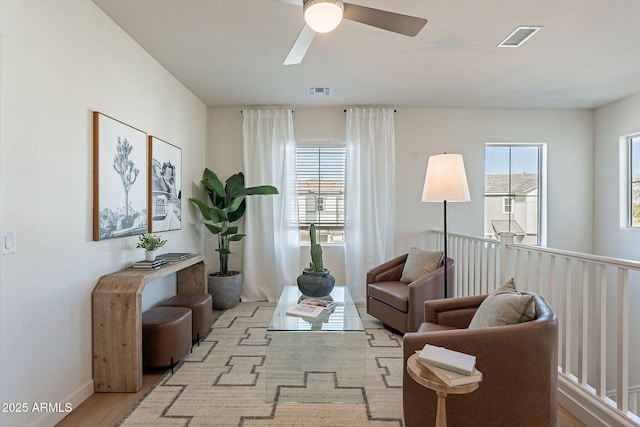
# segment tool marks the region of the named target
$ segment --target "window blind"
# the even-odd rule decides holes
[[[346,147],[317,147],[297,146],[296,151],[296,162],[299,210],[299,224],[301,228],[307,229],[311,224],[315,224],[319,231],[338,230],[344,230],[344,203],[346,156]]]

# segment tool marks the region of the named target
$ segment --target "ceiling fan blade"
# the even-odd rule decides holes
[[[292,65],[299,64],[303,59],[315,35],[315,33],[306,23],[298,36],[285,60],[284,59],[283,65]]]
[[[412,37],[416,36],[427,23],[427,19],[410,16],[348,3],[344,3],[344,11],[343,18],[397,33]]]

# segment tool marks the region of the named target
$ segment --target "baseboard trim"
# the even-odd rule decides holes
[[[60,402],[60,406],[63,407],[68,403],[70,404],[70,409],[72,410],[76,408],[94,393],[94,381],[91,379],[65,399],[64,401]],[[31,425],[35,427],[45,427],[54,426],[64,418],[71,412],[59,411],[61,412],[54,412],[46,413]]]
[[[602,400],[590,393],[579,385],[559,374],[558,379],[558,398],[559,404],[565,408],[581,421],[590,427],[610,427],[614,426],[635,427],[640,427],[640,423],[633,420],[625,415]]]

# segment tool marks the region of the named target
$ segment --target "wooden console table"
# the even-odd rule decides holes
[[[198,254],[182,261],[175,262],[156,270],[141,270],[127,269],[106,275],[100,278],[92,294],[93,375],[95,392],[137,392],[142,386],[142,311],[141,306],[143,289],[148,283],[176,272],[178,294],[202,294],[207,292],[206,275],[203,255]]]

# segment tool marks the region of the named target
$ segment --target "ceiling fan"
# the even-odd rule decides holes
[[[427,23],[427,19],[410,16],[348,3],[338,0],[277,0],[298,6],[302,5],[305,24],[284,62],[283,65],[290,65],[299,64],[303,59],[314,37],[316,32],[330,32],[339,25],[342,19],[346,19],[412,37],[418,34]]]

